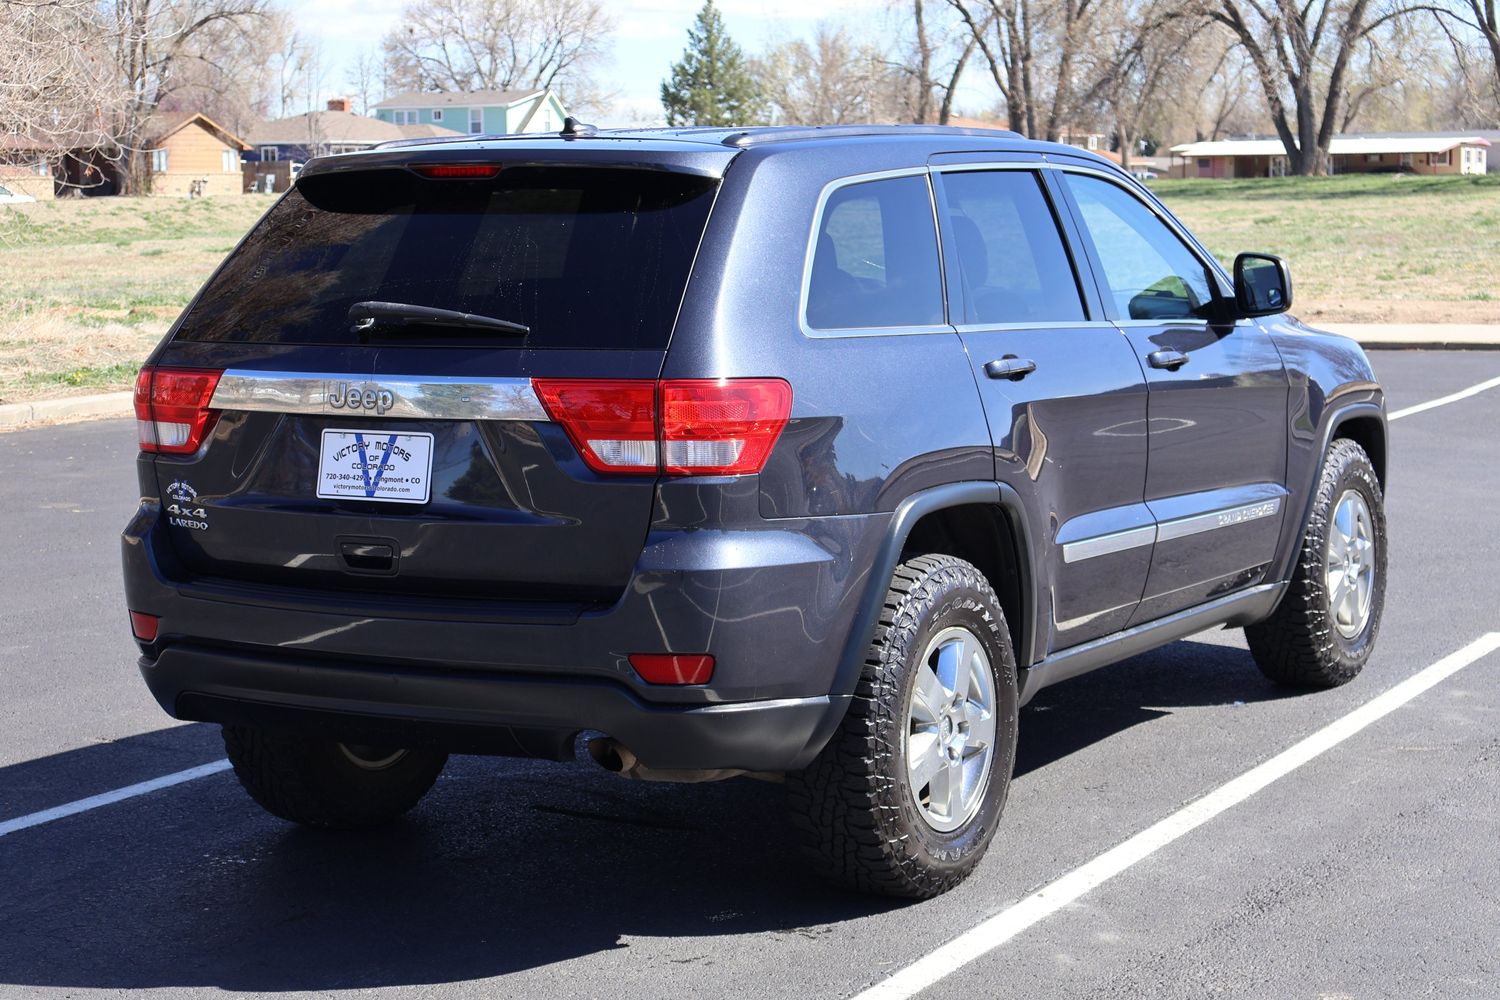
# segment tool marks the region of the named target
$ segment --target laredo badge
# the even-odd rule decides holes
[[[169,524],[194,530],[204,531],[209,529],[206,510],[198,501],[197,491],[187,481],[179,480],[171,483],[166,490],[167,496],[171,502],[166,506]]]

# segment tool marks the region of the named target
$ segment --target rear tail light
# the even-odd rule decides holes
[[[715,660],[711,654],[630,654],[629,661],[637,673],[648,683],[668,685],[699,685],[709,683],[714,672]]]
[[[740,475],[759,473],[790,416],[793,389],[781,379],[663,380],[596,380],[534,379],[534,387],[549,416],[562,425],[589,468],[605,474]]]
[[[221,374],[216,370],[157,368],[147,366],[138,374],[134,396],[134,405],[139,431],[140,446],[143,451],[176,454],[189,454],[196,451],[217,418],[217,412],[208,408]]]
[[[538,395],[551,418],[561,424],[589,467],[597,472],[632,473],[655,472],[659,466],[655,412],[656,382],[640,380],[600,380],[536,379],[533,383]]]

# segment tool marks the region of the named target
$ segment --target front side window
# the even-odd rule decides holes
[[[822,330],[927,327],[945,322],[937,240],[927,177],[919,175],[849,184],[834,191],[826,201],[819,223],[808,289],[806,319],[809,327]]]
[[[1122,319],[1145,320],[1210,317],[1215,299],[1212,282],[1206,267],[1170,228],[1138,199],[1109,181],[1087,175],[1067,174],[1067,181],[1082,214],[1084,225],[1093,243],[1111,296]]]
[[[1028,170],[950,172],[943,175],[945,222],[953,232],[964,295],[964,322],[968,324],[1000,324],[1083,321],[1086,317],[1077,281],[1053,214],[1036,175]]]

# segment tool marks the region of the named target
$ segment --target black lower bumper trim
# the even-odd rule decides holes
[[[440,670],[403,670],[183,644],[166,647],[155,660],[141,660],[141,671],[158,703],[179,719],[312,731],[349,742],[436,747],[455,752],[516,754],[569,760],[574,736],[585,729],[605,732],[629,748],[646,766],[662,769],[797,770],[811,762],[848,700],[829,696],[682,707],[647,703],[622,686],[600,681]]]

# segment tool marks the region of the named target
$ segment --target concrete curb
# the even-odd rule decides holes
[[[37,424],[63,422],[93,418],[133,416],[133,394],[129,392],[116,392],[0,405],[0,431],[18,429]]]

